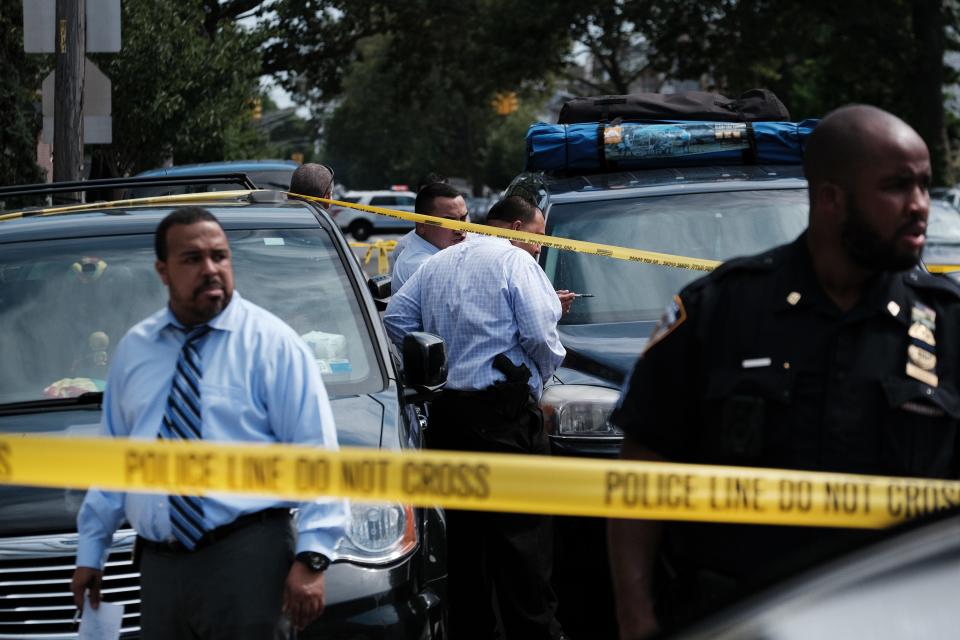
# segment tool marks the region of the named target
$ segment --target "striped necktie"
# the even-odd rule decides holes
[[[202,410],[200,384],[202,377],[202,363],[198,348],[200,343],[211,330],[209,326],[203,325],[186,331],[187,336],[179,355],[171,388],[159,433],[160,439],[173,440],[202,440]],[[205,531],[211,527],[203,514],[203,506],[199,498],[194,496],[169,495],[170,519],[174,536],[189,550],[193,550]]]

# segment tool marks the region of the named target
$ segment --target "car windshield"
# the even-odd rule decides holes
[[[806,189],[780,189],[776,190],[728,191],[556,204],[549,209],[546,232],[550,235],[690,257],[719,260],[755,253],[794,240],[807,225],[808,202]],[[560,323],[575,324],[658,320],[668,302],[682,287],[704,273],[684,269],[649,265],[579,253],[544,248],[540,260],[554,287],[594,295],[576,301]]]
[[[0,259],[0,404],[77,396],[85,392],[103,390],[110,359],[118,342],[130,327],[166,305],[167,293],[154,270],[153,234],[39,241],[5,245]],[[319,229],[229,231],[236,287],[243,297],[273,312],[294,328],[313,350],[331,396],[350,395],[377,390],[382,386],[369,332],[343,264],[327,231]]]

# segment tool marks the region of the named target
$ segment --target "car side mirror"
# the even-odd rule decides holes
[[[387,306],[387,299],[391,294],[391,276],[387,274],[371,275],[367,281],[368,289],[373,297],[378,311],[384,311]]]
[[[409,399],[424,400],[440,392],[447,382],[447,363],[444,340],[433,334],[422,332],[412,332],[404,337],[402,350],[404,367],[404,379],[409,388],[404,392]]]

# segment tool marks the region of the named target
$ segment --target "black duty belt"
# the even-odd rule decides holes
[[[142,549],[149,549],[153,551],[168,553],[191,553],[213,544],[224,539],[234,532],[250,525],[281,517],[290,518],[291,514],[290,510],[286,508],[271,508],[242,515],[231,522],[205,532],[192,551],[183,546],[179,541],[175,540],[171,542],[157,542],[137,535],[136,545]]]

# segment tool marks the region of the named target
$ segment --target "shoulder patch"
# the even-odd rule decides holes
[[[666,308],[658,323],[645,346],[644,353],[657,343],[665,338],[686,321],[687,315],[682,300],[679,295],[675,295],[672,301]]]

